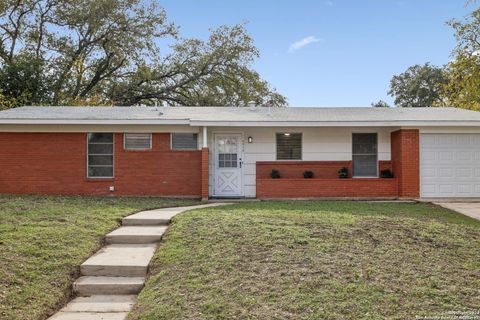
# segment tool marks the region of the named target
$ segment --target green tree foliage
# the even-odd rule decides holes
[[[390,89],[388,93],[395,98],[395,104],[400,107],[430,107],[443,105],[442,95],[443,87],[447,82],[447,78],[444,69],[439,67],[433,66],[427,63],[423,65],[415,65],[410,67],[404,72],[393,77],[390,83]]]
[[[16,99],[9,96],[5,96],[0,90],[0,110],[4,110],[21,106],[21,103]]]
[[[444,86],[445,98],[451,106],[475,110],[480,110],[480,9],[476,9],[463,21],[452,20],[448,24],[453,27],[456,33],[457,45],[454,52],[454,58],[448,65],[447,71],[448,83]]]
[[[177,27],[167,20],[166,12],[153,1],[136,0],[4,0],[0,4],[0,87],[4,95],[32,104],[65,105],[102,105],[117,104],[121,105],[167,103],[171,105],[241,105],[253,100],[260,104],[283,106],[287,100],[268,85],[250,66],[259,53],[242,24],[231,27],[224,26],[212,31],[207,41],[181,38]]]
[[[12,62],[3,66],[0,70],[0,89],[4,95],[16,99],[21,104],[40,104],[48,94],[47,77],[44,76],[43,61],[29,54],[24,54],[22,53],[15,57]]]
[[[388,108],[391,106],[388,103],[382,100],[379,100],[379,101],[371,103],[371,106],[377,108]]]

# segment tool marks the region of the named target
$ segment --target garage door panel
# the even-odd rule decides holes
[[[453,151],[438,151],[438,159],[441,161],[450,161],[454,160],[454,155]]]
[[[447,168],[443,167],[438,170],[438,176],[441,178],[453,178],[454,176],[454,168]]]
[[[454,144],[455,140],[455,136],[449,135],[437,135],[435,140],[435,144],[444,146],[446,145],[450,145]]]
[[[473,176],[473,168],[457,168],[456,171],[456,177],[461,178],[469,178]]]
[[[434,135],[423,135],[422,138],[422,143],[424,143],[426,145],[432,145],[436,143],[436,136]]]
[[[424,151],[422,154],[422,158],[420,159],[425,160],[436,160],[436,153],[433,151]]]
[[[469,135],[456,135],[455,138],[455,144],[458,146],[467,146],[471,144],[471,136]]]
[[[461,195],[468,195],[473,193],[473,185],[472,185],[461,184],[457,186],[457,193]]]
[[[439,184],[439,192],[443,194],[453,194],[455,190],[455,189],[454,185],[450,184]]]
[[[431,178],[429,177],[434,177],[436,176],[436,172],[435,168],[422,168],[423,175],[426,177]]]
[[[480,134],[421,134],[421,155],[420,159],[421,183],[421,195],[424,197],[480,197]]]
[[[455,153],[456,159],[458,161],[471,161],[473,159],[472,152],[470,151],[457,151],[459,152]]]

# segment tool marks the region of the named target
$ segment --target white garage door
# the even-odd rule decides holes
[[[420,171],[421,197],[480,197],[480,134],[421,134],[420,141]]]

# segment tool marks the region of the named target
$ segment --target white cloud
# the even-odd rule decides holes
[[[289,48],[289,52],[293,52],[300,49],[304,48],[304,47],[313,43],[321,42],[324,40],[313,36],[309,36],[295,42],[291,44]]]

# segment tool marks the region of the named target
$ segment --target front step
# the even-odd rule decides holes
[[[64,312],[60,311],[47,320],[87,320],[85,319],[92,320],[124,320],[127,318],[128,312],[108,313],[83,312]]]
[[[80,268],[82,276],[101,276],[124,277],[142,277],[146,276],[148,265],[156,250],[157,244],[112,244],[104,247],[84,262]]]
[[[128,244],[151,243],[159,242],[167,228],[167,226],[125,226],[117,229],[106,235],[106,242],[111,244],[128,243]]]
[[[76,281],[73,286],[75,292],[80,296],[99,295],[127,295],[138,294],[142,290],[145,281],[145,277],[106,277],[102,276],[98,277],[92,276],[83,276]]]
[[[93,295],[85,297],[78,297],[73,300],[64,307],[61,311],[66,312],[129,312],[132,308],[136,301],[136,295]]]
[[[218,203],[216,204],[209,204],[205,205],[189,206],[157,209],[139,212],[126,217],[122,219],[122,225],[126,226],[157,225],[168,225],[174,216],[185,211],[190,210],[202,208],[213,207],[223,205],[223,203]]]
[[[122,219],[122,225],[127,226],[141,226],[162,225],[168,225],[174,216],[179,213],[179,210],[172,210],[158,209],[160,210],[143,211],[126,217]]]

